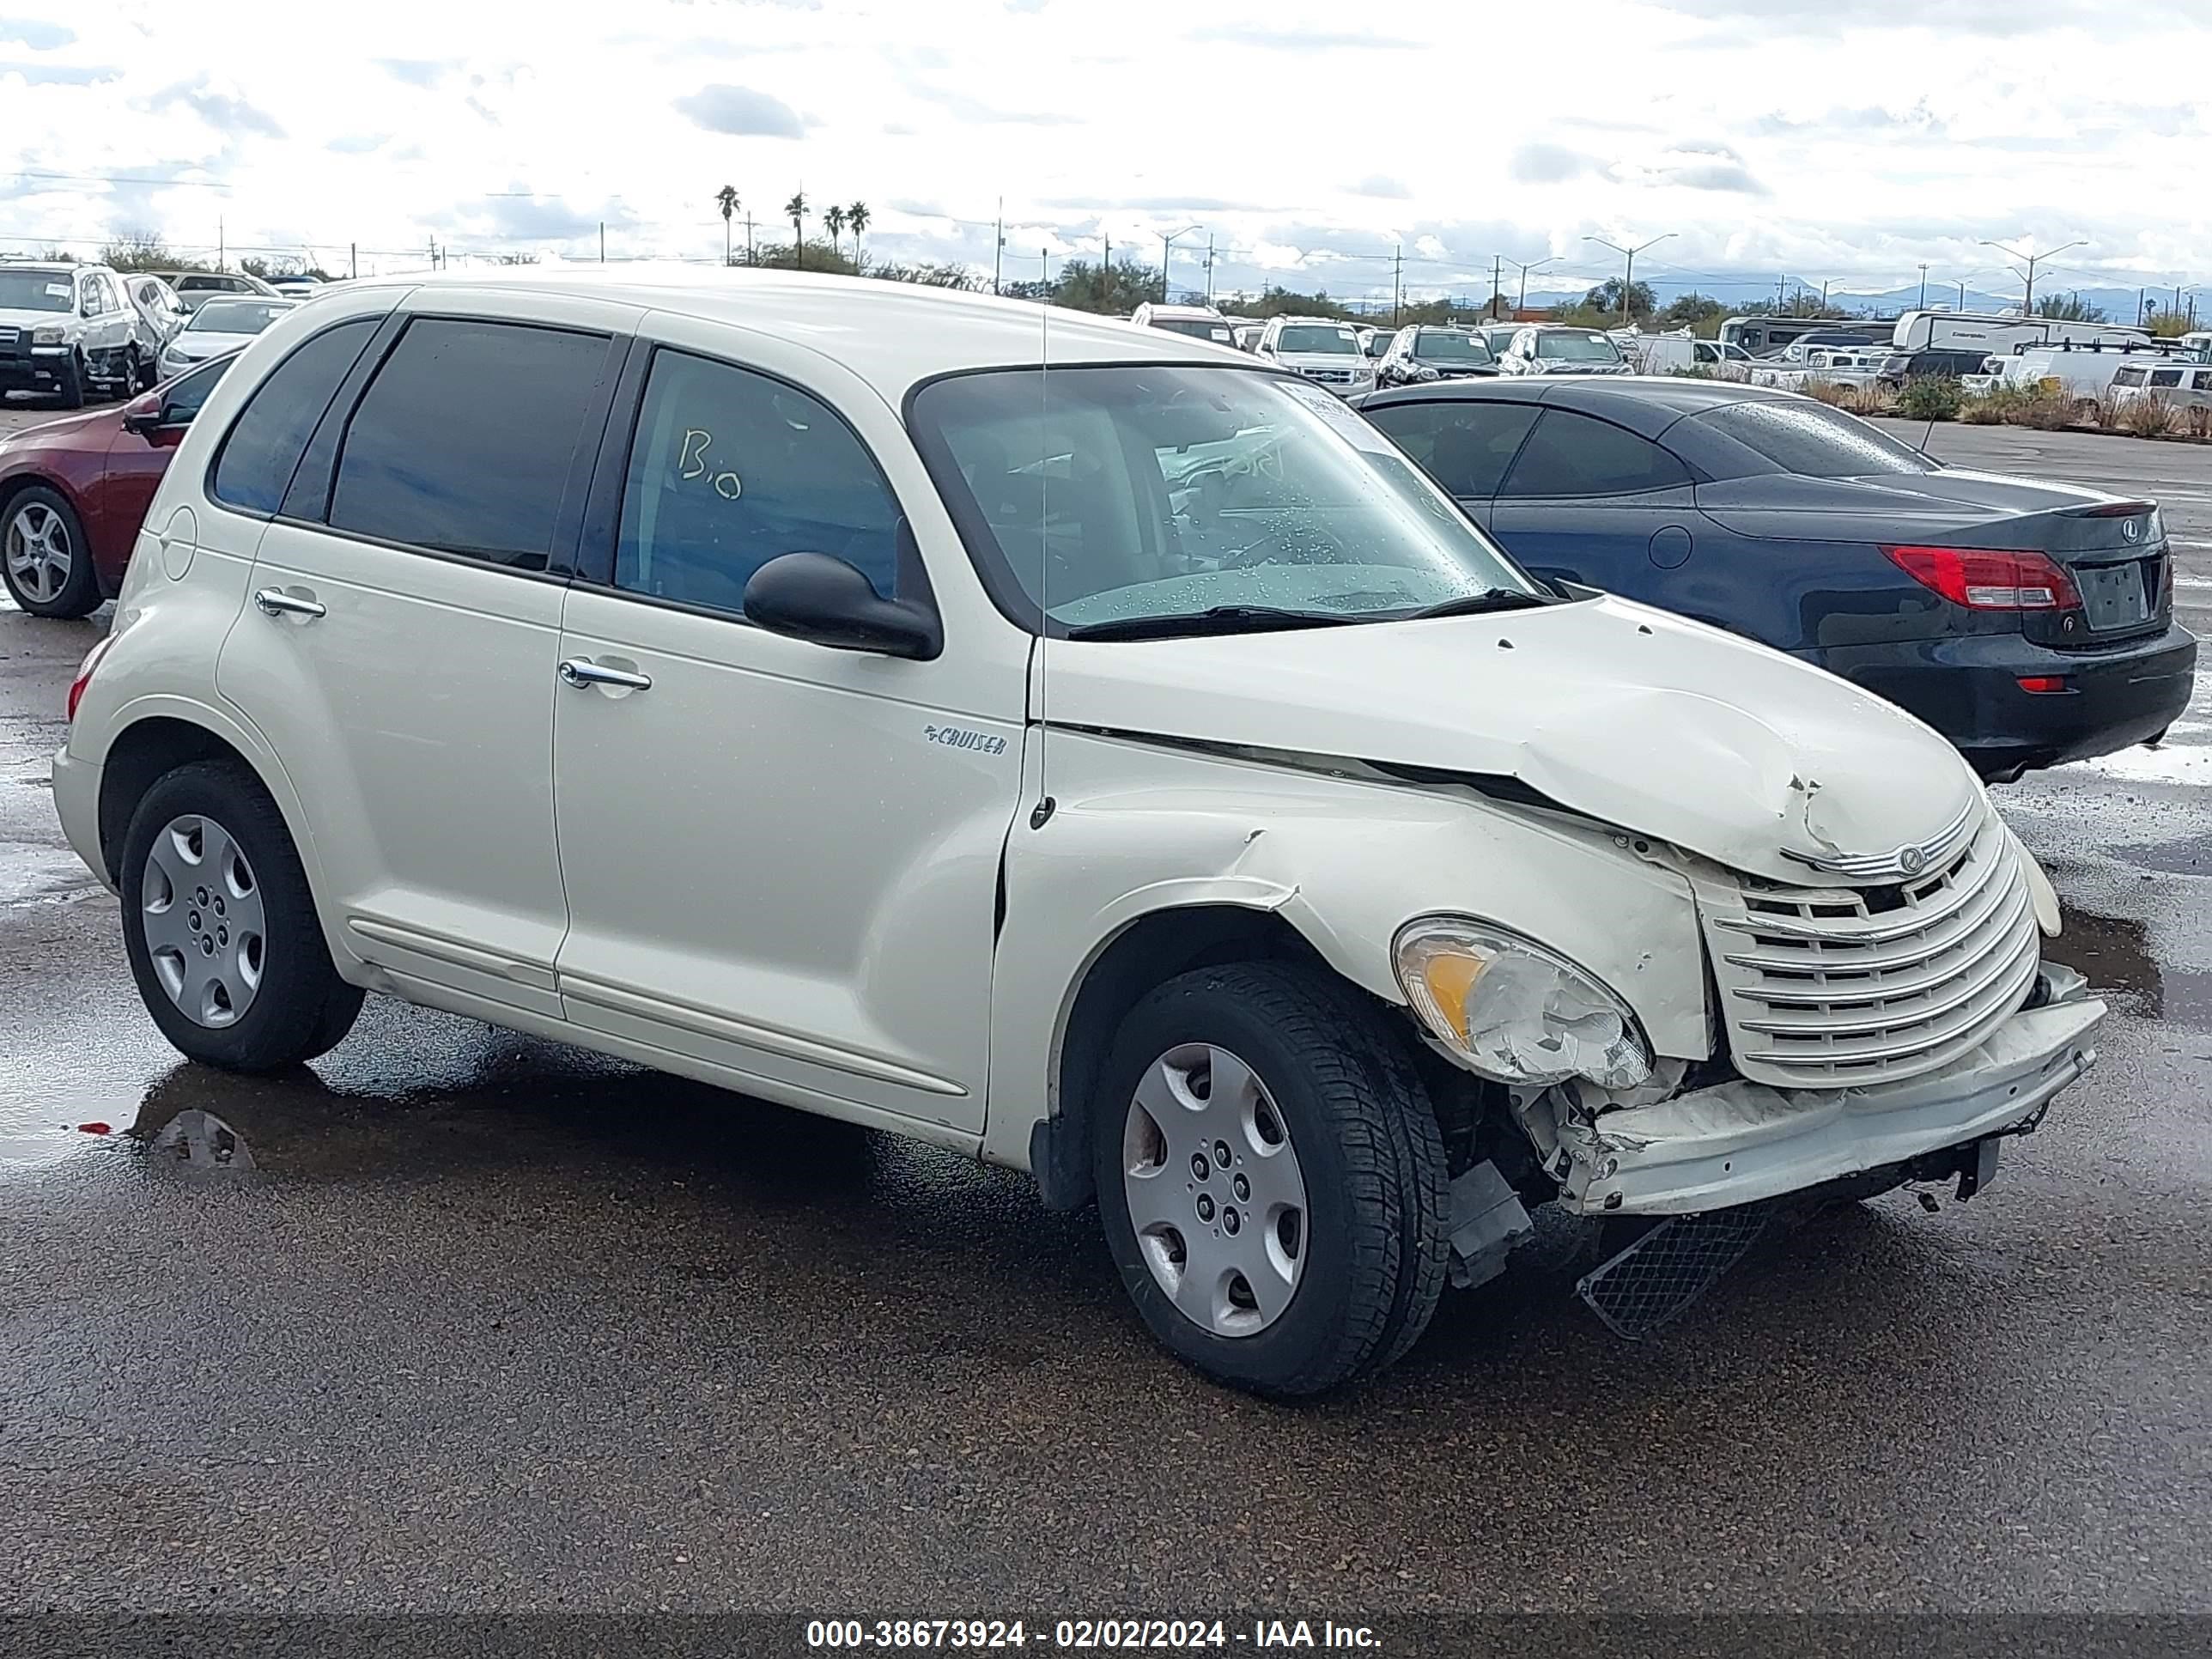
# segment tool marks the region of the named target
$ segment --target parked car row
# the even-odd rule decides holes
[[[119,897],[127,957],[146,1008],[184,1054],[245,1072],[295,1066],[340,1042],[371,988],[915,1138],[1031,1174],[1048,1206],[1096,1205],[1136,1314],[1168,1349],[1214,1377],[1271,1395],[1309,1395],[1394,1363],[1428,1324],[1444,1288],[1496,1276],[1542,1206],[1654,1224],[1607,1266],[1607,1285],[1655,1308],[1683,1293],[1674,1261],[1765,1201],[1955,1178],[1965,1197],[2092,1060],[2103,1006],[2039,947],[2059,921],[2051,887],[1950,744],[1851,677],[1850,651],[1914,672],[1958,661],[2075,677],[2167,618],[2162,531],[2150,506],[1952,473],[1792,398],[1730,386],[1543,374],[1426,382],[1345,400],[1280,358],[1370,361],[1278,319],[1260,361],[1193,337],[1068,315],[1041,363],[1036,321],[1006,302],[919,289],[878,294],[798,273],[632,270],[349,284],[171,386],[209,387],[144,514],[114,627],[78,671],[52,796],[70,844]],[[1571,583],[1587,546],[1683,611],[1747,605],[1734,630]],[[1796,654],[1744,637],[1783,612],[1819,619]],[[62,424],[106,476],[96,416]]]
[[[250,274],[224,272],[123,273],[98,264],[9,259],[0,262],[0,393],[15,391],[50,396],[62,409],[78,409],[90,398],[131,396],[199,361],[231,350],[301,295],[321,289],[300,278],[291,295]],[[210,301],[219,302],[213,319],[200,316]]]

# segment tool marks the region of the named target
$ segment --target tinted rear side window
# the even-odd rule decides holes
[[[514,324],[425,318],[410,324],[351,415],[341,451],[329,517],[332,528],[532,570],[545,569],[563,494],[608,345],[602,336]]]
[[[1499,494],[1513,497],[1562,497],[1640,493],[1688,483],[1690,476],[1681,462],[1663,448],[1639,436],[1593,417],[1560,410],[1547,410],[1516,458]]]
[[[380,319],[365,318],[343,323],[317,335],[299,347],[260,383],[230,428],[215,466],[210,488],[216,500],[241,511],[267,515],[276,513],[305,447],[333,396],[374,332]]]
[[[1394,404],[1367,410],[1370,419],[1450,494],[1460,498],[1486,498],[1495,494],[1505,471],[1540,410],[1532,402],[1437,400]]]
[[[1855,417],[1813,401],[1757,401],[1733,404],[1692,416],[1668,431],[1669,440],[1714,479],[1781,473],[1832,478],[1928,473],[1935,469],[1925,456]]]

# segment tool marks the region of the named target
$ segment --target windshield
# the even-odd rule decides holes
[[[926,387],[913,401],[915,436],[1000,606],[1032,628],[1040,607],[1060,629],[1200,614],[1223,607],[1265,607],[1328,619],[1376,619],[1493,592],[1529,597],[1541,592],[1376,429],[1323,389],[1265,373],[1201,367],[1097,366],[1058,370],[1010,369],[945,378]]]
[[[1735,403],[1692,417],[1683,425],[1722,437],[1721,446],[1702,445],[1696,459],[1716,478],[1783,472],[1813,477],[1844,478],[1895,474],[1925,474],[1937,470],[1925,454],[1896,441],[1865,422],[1817,402],[1796,399]]]
[[[211,300],[203,304],[194,313],[186,328],[192,331],[246,335],[258,334],[291,307],[289,302],[234,300]]]
[[[74,307],[74,288],[68,274],[43,270],[0,269],[0,310],[69,313]]]
[[[1482,364],[1493,361],[1491,353],[1480,340],[1471,335],[1454,332],[1422,331],[1416,336],[1412,356],[1421,360]]]
[[[1355,336],[1350,329],[1316,325],[1294,325],[1283,328],[1279,335],[1275,349],[1286,353],[1358,355],[1358,346]]]
[[[1568,331],[1549,330],[1539,331],[1536,337],[1537,358],[1579,362],[1613,363],[1622,362],[1620,351],[1612,340],[1602,335]]]

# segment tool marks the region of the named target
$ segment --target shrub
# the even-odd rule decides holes
[[[1847,412],[1862,416],[1881,416],[1895,415],[1898,406],[1898,395],[1892,388],[1877,383],[1840,386],[1837,406]]]
[[[1955,380],[1923,376],[1907,381],[1899,398],[1899,411],[1905,418],[1919,421],[1946,421],[1958,418],[1964,399],[1963,390]]]
[[[2119,430],[2141,437],[2158,437],[2166,435],[2172,428],[2173,410],[2166,398],[2154,394],[2145,394],[2130,400],[2118,409],[2117,423]]]

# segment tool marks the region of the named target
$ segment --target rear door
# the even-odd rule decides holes
[[[1549,580],[1572,580],[1670,608],[1674,573],[1692,559],[1697,520],[1692,474],[1667,448],[1625,428],[1575,410],[1547,407],[1520,447],[1498,490],[1488,527],[1524,567]]]
[[[553,964],[568,920],[555,844],[550,762],[561,610],[588,469],[636,308],[545,296],[531,300],[527,321],[513,317],[511,295],[441,295],[435,307],[392,319],[311,442],[260,544],[248,612],[231,632],[222,663],[222,690],[269,735],[319,836],[325,923],[417,1000],[495,1015],[501,1006],[557,1017]]]
[[[1479,525],[1490,525],[1492,497],[1540,411],[1541,405],[1528,398],[1438,398],[1372,406],[1362,412],[1448,491]]]

